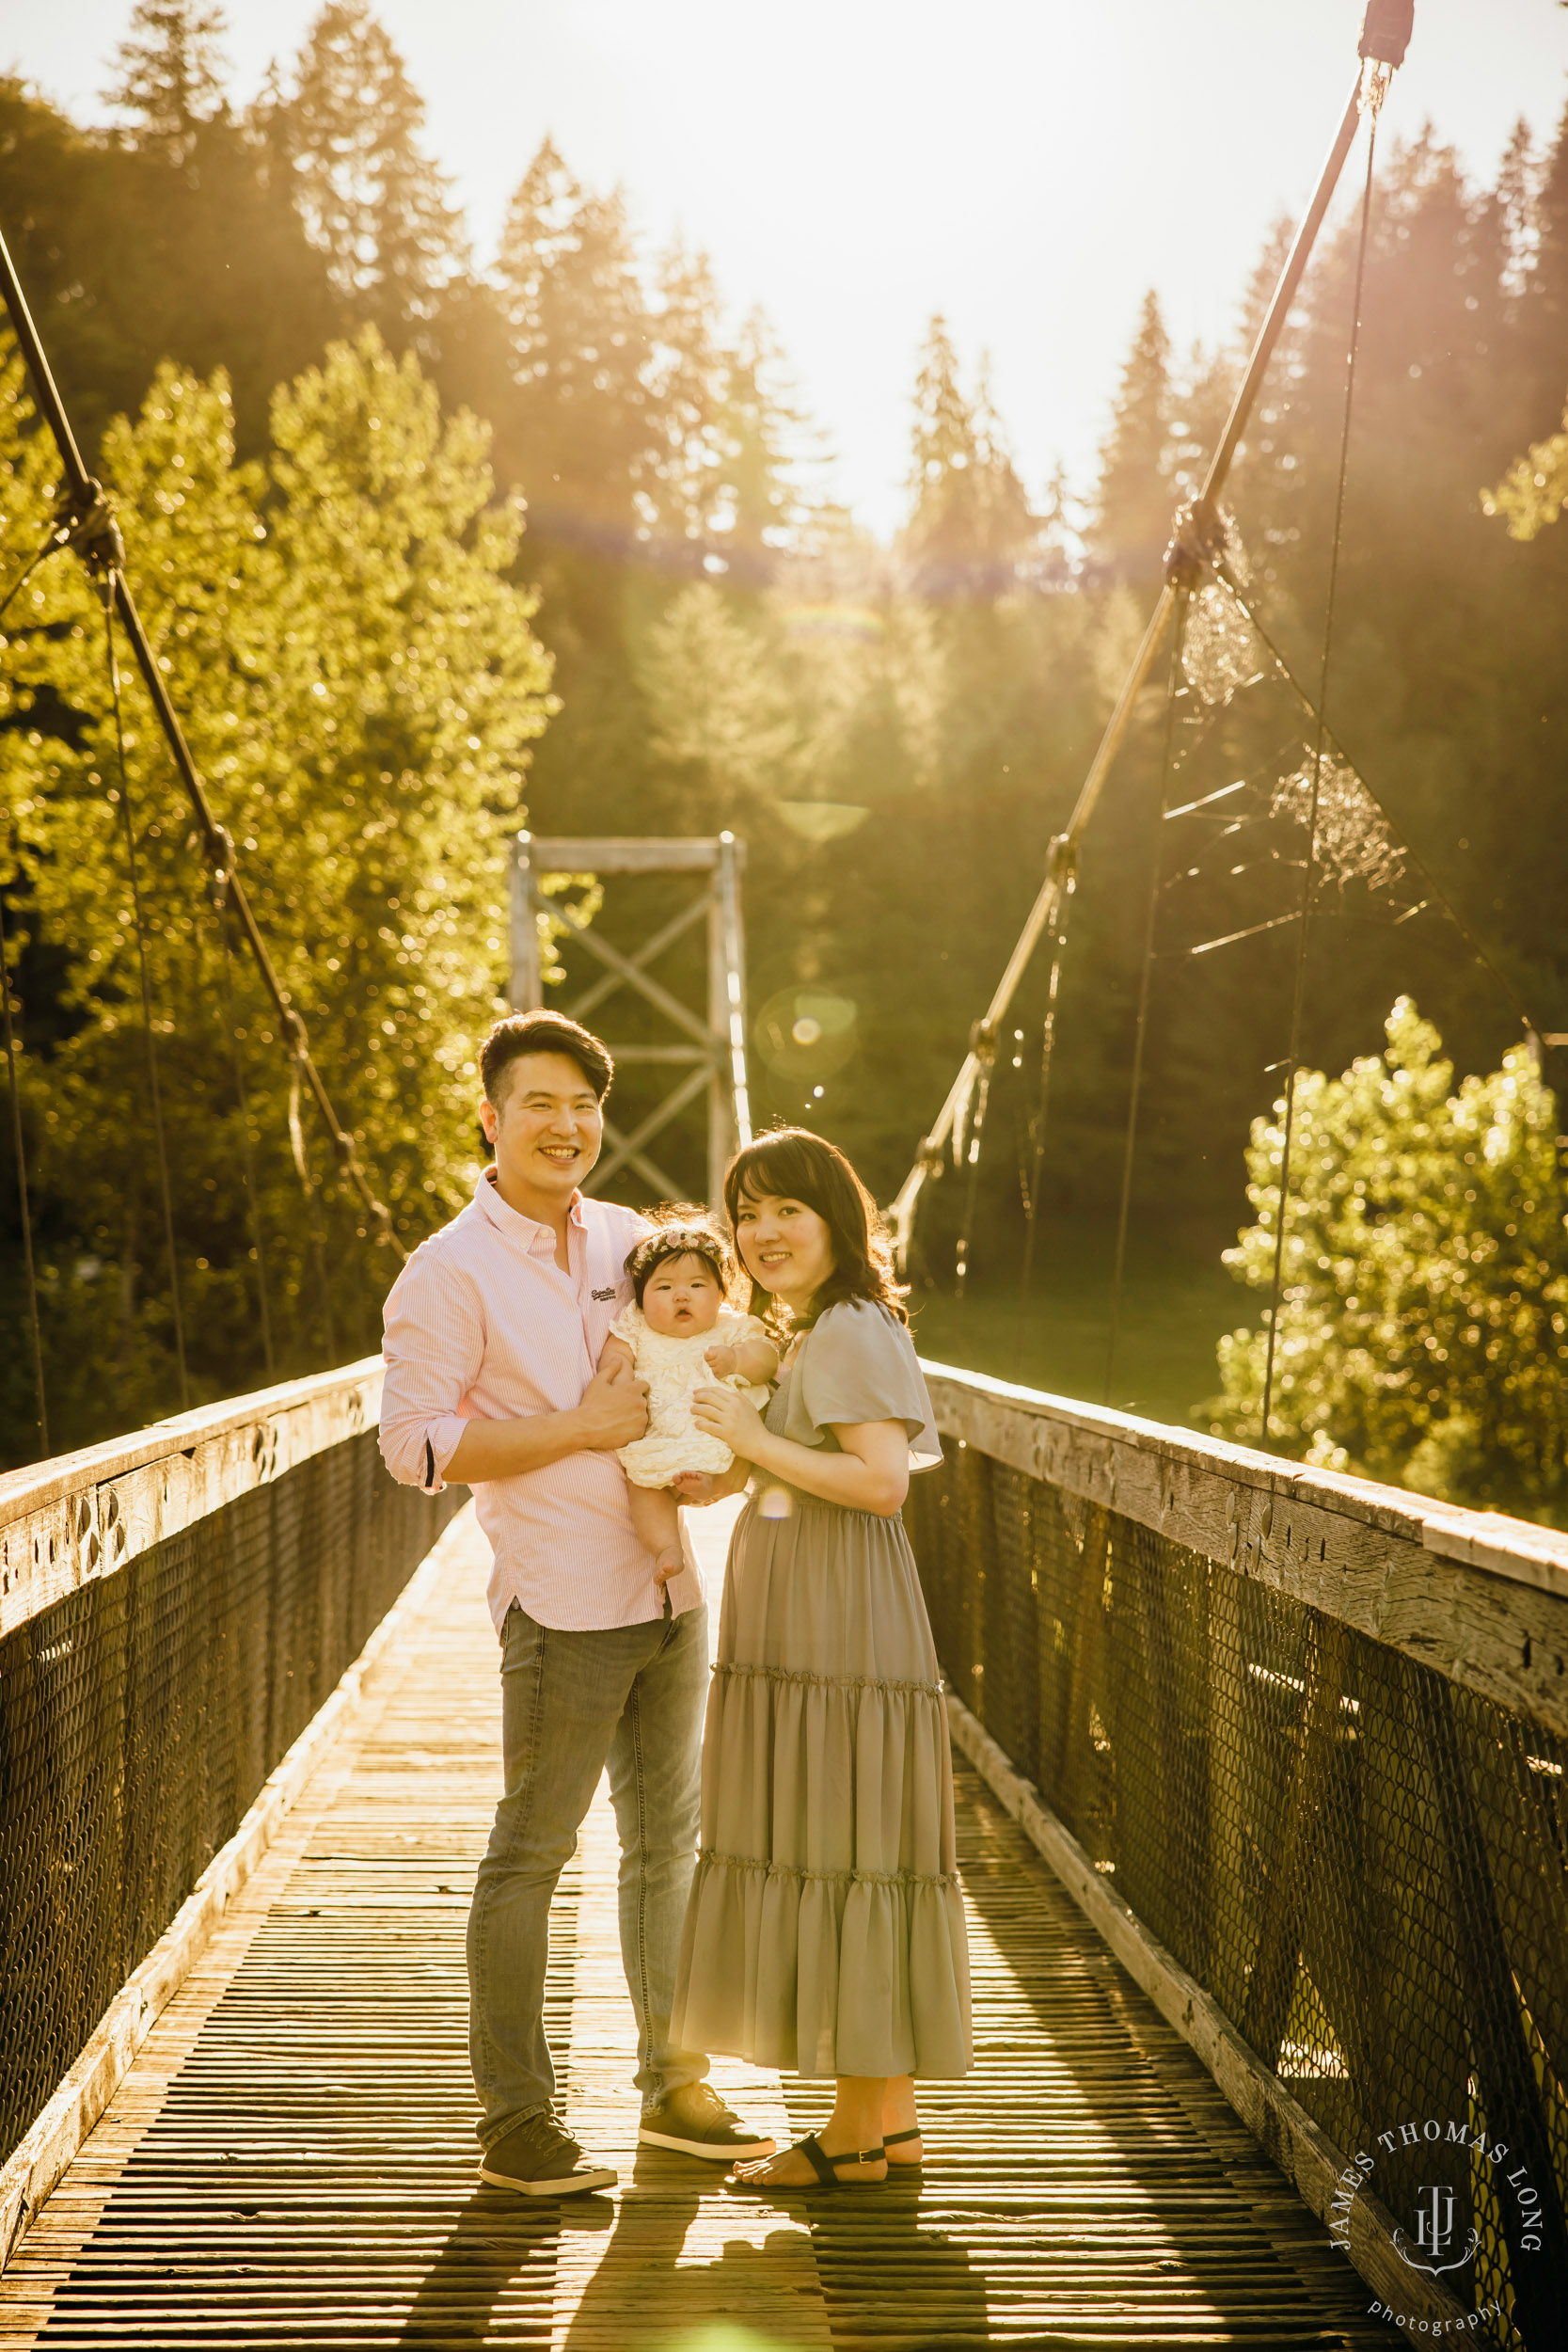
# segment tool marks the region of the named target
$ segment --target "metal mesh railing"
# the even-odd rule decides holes
[[[1449,2160],[1462,2132],[1509,2155],[1469,2159],[1469,2222],[1435,2251],[1450,2254],[1475,2228],[1475,2250],[1441,2282],[1474,2312],[1497,2309],[1474,2332],[1501,2344],[1556,2344],[1568,2293],[1568,1874],[1567,1743],[1390,1647],[1136,1521],[965,1446],[949,1444],[944,1468],[914,1482],[907,1510],[940,1653],[950,1685],[1038,1791],[1141,1922],[1216,2001],[1260,2059],[1341,2151],[1372,2156],[1378,2195],[1422,2251],[1420,2206],[1435,2184],[1433,2122]]]
[[[55,2090],[122,1984],[156,1941],[287,1750],[323,1705],[465,1496],[429,1499],[388,1478],[372,1430],[329,1446],[41,1611],[0,1643],[0,2155],[8,2153]]]

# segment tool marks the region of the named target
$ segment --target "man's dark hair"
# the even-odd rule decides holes
[[[481,1047],[480,1068],[484,1098],[499,1107],[509,1066],[521,1056],[544,1053],[560,1054],[575,1062],[600,1102],[608,1093],[613,1073],[612,1058],[602,1041],[586,1028],[562,1015],[541,1009],[508,1016],[495,1023]]]

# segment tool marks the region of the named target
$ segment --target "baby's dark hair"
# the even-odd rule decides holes
[[[725,1299],[729,1298],[735,1279],[734,1261],[726,1239],[700,1216],[676,1213],[641,1238],[626,1258],[625,1269],[632,1280],[636,1302],[641,1309],[647,1282],[659,1264],[691,1254],[703,1258],[712,1268]]]

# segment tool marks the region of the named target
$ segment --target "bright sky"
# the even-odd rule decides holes
[[[915,354],[931,310],[943,310],[968,359],[990,350],[996,398],[1031,487],[1061,458],[1079,481],[1087,475],[1144,289],[1155,285],[1179,344],[1224,334],[1270,222],[1304,202],[1353,80],[1362,0],[380,0],[379,8],[429,105],[429,139],[467,208],[481,257],[488,257],[507,198],[546,131],[589,185],[623,184],[642,231],[705,246],[735,311],[761,303],[787,347],[802,394],[838,453],[837,490],[882,533],[899,518]],[[1416,35],[1385,121],[1408,136],[1428,118],[1478,174],[1491,174],[1518,115],[1550,136],[1568,95],[1568,8],[1554,0],[1416,0]],[[0,56],[81,119],[101,118],[104,64],[128,22],[131,0],[0,0]],[[236,93],[248,98],[274,55],[292,56],[317,0],[234,0],[229,9]]]

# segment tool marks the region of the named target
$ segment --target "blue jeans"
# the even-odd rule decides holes
[[[553,2101],[556,2083],[542,2018],[551,1899],[607,1762],[621,1846],[619,1916],[623,1962],[638,2027],[638,2084],[645,2106],[707,2074],[706,2056],[671,2049],[669,2032],[678,1953],[698,1842],[702,1722],[707,1679],[706,1610],[613,1629],[567,1631],[544,1628],[514,1603],[501,1633],[504,1792],[479,1875],[467,1932],[471,2064],[483,2109],[478,2134],[486,2149]]]

